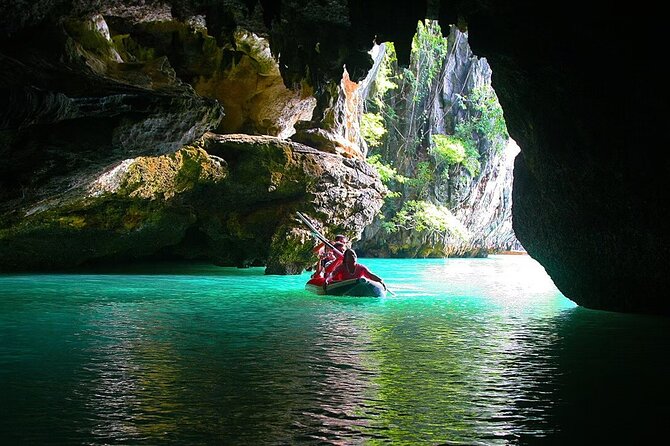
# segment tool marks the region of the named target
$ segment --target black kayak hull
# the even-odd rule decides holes
[[[345,280],[331,283],[325,286],[324,289],[326,295],[364,297],[386,297],[386,290],[381,283],[364,278]]]

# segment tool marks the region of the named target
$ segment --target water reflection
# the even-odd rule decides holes
[[[141,305],[134,303],[114,303],[106,306],[90,306],[86,322],[80,335],[89,342],[83,353],[90,360],[79,370],[77,397],[82,400],[87,423],[78,429],[84,436],[88,432],[103,441],[108,438],[130,439],[157,438],[176,432],[179,418],[171,415],[183,413],[177,365],[181,362],[178,352],[172,346],[172,341],[161,334],[170,329],[161,318],[145,312]]]
[[[387,278],[399,297],[386,299],[324,298],[301,291],[304,277],[264,277],[261,269],[209,274],[201,268],[188,275],[0,276],[0,336],[0,377],[4,385],[0,436],[9,442],[36,444],[383,444],[576,444],[582,442],[617,444],[621,438],[633,443],[656,431],[670,413],[664,356],[670,346],[669,320],[589,311],[577,308],[558,293],[541,269],[522,260],[485,259],[478,261],[381,262],[369,265]]]
[[[534,342],[529,342],[529,331],[522,320],[506,319],[479,321],[467,315],[460,317],[449,314],[431,314],[430,307],[423,309],[415,308],[423,317],[402,310],[380,314],[368,321],[375,348],[367,353],[378,366],[380,373],[374,381],[378,390],[376,398],[380,416],[374,418],[373,426],[386,429],[388,437],[399,444],[418,444],[445,441],[484,441],[488,444],[501,444],[518,437],[521,427],[530,435],[547,433],[543,417],[551,398],[553,375],[552,358],[545,356]],[[545,386],[541,394],[537,392],[537,385]],[[551,338],[541,341],[551,344]]]

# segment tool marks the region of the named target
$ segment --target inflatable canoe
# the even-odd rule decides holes
[[[324,289],[325,279],[322,277],[315,277],[317,278],[312,278],[306,283],[305,288],[307,290],[319,295],[323,295],[326,294]]]
[[[306,289],[321,295],[349,296],[364,297],[386,297],[386,291],[383,285],[378,282],[365,278],[352,279],[334,282],[324,286],[324,278],[314,278],[309,280],[306,285]]]

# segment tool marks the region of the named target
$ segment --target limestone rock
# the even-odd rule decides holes
[[[262,136],[208,134],[195,145],[184,148],[173,154],[154,157],[140,157],[122,162],[90,183],[85,191],[31,211],[17,219],[6,219],[0,227],[0,270],[46,270],[123,260],[154,259],[200,259],[223,265],[267,265],[268,274],[298,274],[314,260],[311,250],[315,243],[310,233],[295,220],[295,211],[299,210],[312,217],[327,237],[341,232],[355,239],[382,206],[382,186],[375,172],[364,161],[347,159],[274,137]]]
[[[519,245],[512,228],[512,167],[519,147],[512,142],[508,144],[506,132],[494,129],[495,121],[490,114],[484,115],[484,105],[494,109],[495,93],[490,90],[492,73],[486,59],[475,57],[468,44],[468,35],[451,25],[448,36],[445,39],[434,22],[423,24],[421,33],[430,33],[445,49],[433,54],[438,45],[416,45],[416,51],[412,53],[412,70],[415,78],[427,78],[429,75],[421,76],[420,66],[429,60],[434,64],[433,81],[417,88],[415,81],[408,82],[400,74],[386,75],[400,84],[389,90],[383,99],[389,102],[383,106],[393,110],[396,120],[385,124],[389,127],[380,147],[375,150],[382,161],[397,167],[406,178],[422,178],[421,181],[409,180],[404,185],[395,184],[401,194],[397,201],[389,200],[382,218],[378,218],[366,229],[361,242],[356,245],[366,255],[383,257],[485,257],[489,252],[500,252]],[[451,165],[433,151],[431,139],[457,134],[457,128],[465,123],[476,123],[466,135],[471,148],[476,153],[477,170],[463,167],[464,162]],[[412,222],[394,224],[397,216],[423,221],[414,225]],[[421,173],[417,166],[421,163],[429,169]],[[377,61],[387,48],[380,47]],[[415,188],[408,183],[411,181],[422,185]],[[388,222],[395,225],[388,231]],[[387,70],[394,72],[393,64]],[[390,114],[385,110],[381,114]]]
[[[178,79],[166,58],[157,58],[147,62],[119,60],[120,55],[109,36],[105,22],[98,14],[81,20],[69,19],[59,27],[45,27],[40,38],[46,39],[43,45],[33,44],[34,36],[16,35],[4,45],[0,57],[6,75],[2,77],[0,120],[2,127],[0,142],[0,159],[12,161],[0,163],[0,211],[5,212],[27,208],[39,202],[84,186],[103,171],[121,160],[149,154],[154,155],[172,152],[200,137],[206,131],[217,126],[223,115],[221,107],[216,101],[198,96],[191,87]]]
[[[271,245],[264,248],[267,267],[266,272],[274,274],[299,273],[313,261],[311,234],[295,218],[294,211],[300,211],[314,219],[313,223],[327,237],[333,238],[337,234],[345,234],[351,239],[359,238],[364,227],[370,223],[382,205],[383,187],[375,171],[362,160],[344,158],[316,150],[301,144],[266,136],[230,135],[216,135],[209,138],[205,144],[208,152],[226,159],[231,167],[231,188],[222,200],[230,201],[230,206],[239,210],[242,221],[260,221],[258,215],[270,215],[272,227],[259,233],[271,235]],[[248,239],[257,239],[258,227],[241,224],[240,231],[249,231]],[[244,209],[251,205],[260,209],[252,212]],[[275,215],[269,211],[276,208]]]

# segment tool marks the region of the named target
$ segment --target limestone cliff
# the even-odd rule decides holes
[[[61,22],[42,25],[51,38],[48,43],[20,32],[9,39],[2,56],[8,70],[0,154],[14,162],[1,165],[0,270],[55,269],[101,262],[122,262],[148,258],[202,259],[224,265],[267,265],[267,273],[298,273],[313,260],[310,248],[315,242],[292,219],[292,213],[299,209],[328,223],[327,234],[332,228],[356,238],[381,205],[382,189],[375,172],[365,164],[347,126],[355,120],[347,115],[347,89],[357,89],[357,84],[343,75],[337,103],[327,135],[347,150],[329,150],[358,160],[329,155],[285,139],[299,120],[310,120],[317,101],[308,83],[294,89],[286,88],[266,39],[235,26],[216,38],[210,36],[203,16],[174,17],[171,10],[110,3],[102,14],[63,18]],[[199,138],[206,130],[275,135],[281,138],[244,136]]]
[[[405,69],[396,65],[392,45],[380,46],[376,60],[383,59],[383,67],[368,98],[368,114],[376,125],[368,134],[377,129],[379,137],[370,136],[375,148],[371,151],[381,162],[380,169],[394,169],[401,175],[391,175],[387,183],[394,193],[390,193],[382,214],[365,232],[357,247],[361,252],[371,256],[414,257],[479,256],[519,247],[512,228],[512,165],[519,148],[508,138],[501,110],[491,86],[491,70],[486,60],[476,57],[469,47],[467,34],[452,26],[447,37],[443,39],[439,24],[429,21],[420,24],[414,41],[410,67]]]

